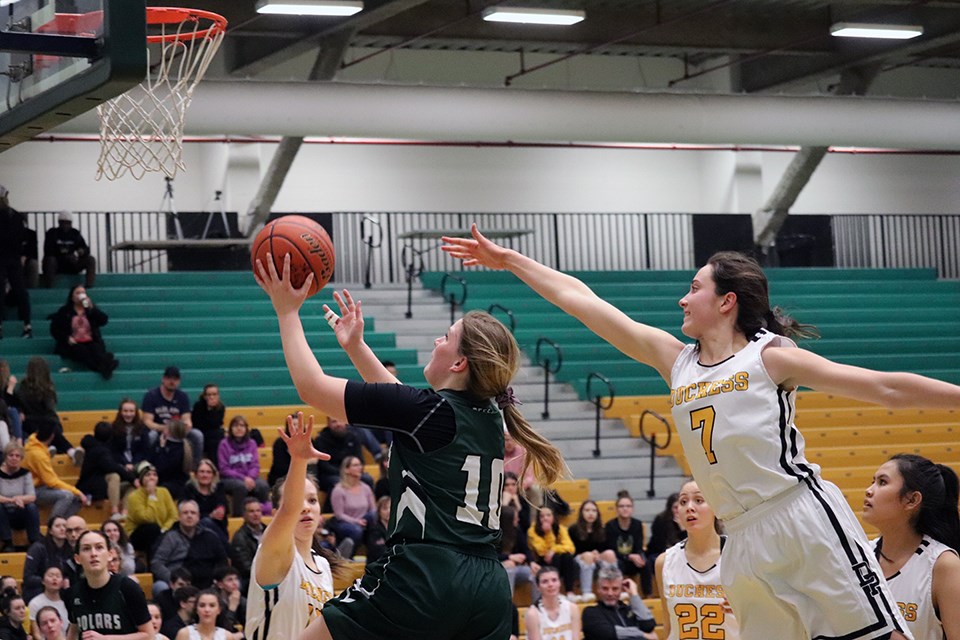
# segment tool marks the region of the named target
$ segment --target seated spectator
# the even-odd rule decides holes
[[[33,622],[31,626],[38,627],[38,612],[45,607],[53,607],[60,614],[61,628],[64,634],[67,632],[69,624],[67,611],[65,602],[61,597],[63,578],[60,568],[55,566],[49,566],[45,572],[43,578],[43,592],[29,600],[28,608]],[[40,634],[34,633],[35,637]]]
[[[68,517],[77,513],[83,505],[89,505],[90,501],[85,494],[76,487],[62,480],[55,470],[49,448],[55,437],[55,432],[58,422],[47,419],[40,422],[35,433],[31,434],[26,443],[24,465],[33,474],[36,496],[36,502],[39,507],[50,506],[50,514]]]
[[[198,465],[196,471],[190,481],[186,485],[183,492],[183,499],[194,500],[198,505],[201,517],[200,524],[220,536],[224,545],[228,544],[228,508],[226,495],[216,466],[210,459],[202,459]]]
[[[24,455],[24,448],[15,441],[9,443],[3,448],[4,458],[0,468],[0,531],[0,551],[12,547],[12,529],[25,529],[30,543],[34,543],[40,539],[39,514],[32,474],[21,466]]]
[[[68,617],[55,607],[45,606],[38,609],[35,615],[33,627],[35,640],[66,640],[66,631],[69,627]]]
[[[267,482],[271,488],[275,486],[278,481],[286,475],[290,462],[290,457],[286,443],[283,438],[277,437],[274,441],[272,448],[273,453],[271,466],[268,473]],[[287,418],[293,420],[294,427],[298,425],[298,419],[296,414],[291,414]],[[284,433],[289,436],[289,429],[285,421],[282,427]]]
[[[528,531],[528,544],[535,554],[536,560],[541,566],[549,566],[556,567],[563,582],[564,589],[569,596],[573,596],[573,587],[577,574],[573,557],[575,548],[565,527],[561,527],[550,508],[544,506],[539,510],[537,521]]]
[[[227,551],[219,536],[208,529],[199,526],[199,510],[194,500],[183,500],[178,505],[178,522],[168,531],[164,533],[151,560],[150,568],[154,578],[153,591],[155,595],[170,588],[171,570],[184,565],[189,566],[192,576],[192,585],[205,588],[211,585],[214,572],[219,567],[227,564]]]
[[[504,475],[504,481],[502,501],[502,505],[512,505],[516,511],[519,521],[518,526],[525,532],[530,528],[530,503],[524,498],[520,497],[519,482],[517,474],[507,471]]]
[[[175,500],[179,500],[184,487],[187,482],[194,467],[194,450],[191,443],[185,439],[186,431],[186,425],[179,420],[170,420],[164,427],[157,442],[153,445],[148,454],[148,459],[157,471],[160,485],[168,490]]]
[[[161,633],[170,638],[176,638],[180,630],[185,628],[193,622],[195,616],[197,595],[200,590],[193,586],[189,585],[176,589],[173,593],[174,600],[177,604],[177,609],[174,615],[165,619],[161,627]]]
[[[328,522],[328,528],[336,534],[339,549],[342,541],[349,539],[353,542],[352,546],[344,547],[347,551],[343,556],[352,557],[353,550],[359,546],[363,539],[363,534],[369,523],[376,518],[376,503],[372,489],[362,481],[363,463],[360,458],[348,455],[341,461],[340,480],[334,487],[330,498],[334,515]]]
[[[150,430],[150,440],[152,444],[157,442],[166,425],[173,420],[181,421],[191,444],[195,459],[199,460],[204,449],[203,434],[200,430],[192,428],[192,420],[191,407],[187,395],[180,389],[181,375],[179,368],[175,366],[169,366],[164,371],[160,385],[146,392],[141,403],[143,421]]]
[[[340,478],[340,469],[344,459],[348,456],[353,456],[363,460],[363,448],[367,448],[377,462],[382,458],[382,452],[378,446],[373,446],[357,428],[328,416],[327,425],[314,440],[314,448],[330,455],[330,460],[321,460],[317,462],[317,477],[320,489],[329,495],[333,488]],[[374,483],[372,477],[363,472],[362,480],[372,488]]]
[[[90,253],[89,247],[79,230],[73,228],[73,214],[69,211],[63,211],[58,214],[58,225],[46,231],[44,246],[43,273],[43,283],[45,288],[52,288],[57,273],[77,274],[86,271],[85,280],[86,287],[90,288],[94,286],[96,274],[96,260]]]
[[[603,567],[598,571],[597,578],[598,593],[600,600],[596,605],[585,608],[582,614],[582,628],[584,640],[605,640],[617,638],[641,638],[645,640],[658,640],[658,636],[654,631],[657,622],[639,595],[636,583],[632,580],[624,578],[622,573],[614,567]],[[629,595],[629,605],[621,602],[620,597],[625,590]]]
[[[197,594],[195,610],[197,622],[188,627],[180,629],[177,633],[175,640],[192,640],[206,638],[211,638],[215,640],[240,640],[244,637],[242,633],[226,629],[217,625],[217,620],[221,613],[221,603],[218,593],[214,590],[207,589]]]
[[[133,472],[127,470],[125,466],[116,462],[109,447],[113,431],[111,424],[101,420],[95,425],[93,434],[84,436],[81,441],[85,454],[76,486],[82,493],[96,501],[108,499],[110,504],[112,517],[122,517],[121,486],[122,481],[130,483],[135,479]]]
[[[171,571],[171,577],[170,588],[158,594],[154,600],[160,609],[161,613],[161,619],[165,621],[176,615],[180,607],[175,598],[175,594],[182,588],[188,586],[192,586],[192,575],[186,567],[181,566]]]
[[[60,570],[63,590],[69,588],[69,576],[75,574],[72,563],[73,557],[73,550],[68,541],[66,519],[60,516],[52,516],[47,523],[47,534],[28,548],[23,571],[23,592],[27,598],[32,598],[44,591],[44,576],[48,568],[55,567]]]
[[[248,588],[253,559],[261,540],[265,527],[262,521],[262,506],[258,498],[248,496],[243,503],[243,523],[233,536],[230,545],[230,557],[232,566],[238,570],[243,584],[243,591]]]
[[[667,549],[686,538],[686,533],[679,524],[679,493],[671,493],[666,502],[666,508],[655,517],[651,525],[651,534],[646,548],[647,566],[654,567],[657,557]]]
[[[551,640],[555,638],[567,638],[579,640],[581,623],[580,611],[576,604],[560,595],[561,581],[557,568],[545,565],[537,574],[537,583],[541,596],[538,602],[527,609],[525,618],[527,638],[531,640]]]
[[[26,375],[21,381],[15,393],[18,407],[23,415],[23,432],[25,436],[35,433],[42,422],[52,422],[54,426],[54,434],[52,443],[58,453],[68,453],[75,465],[80,466],[82,451],[75,448],[64,436],[61,422],[57,413],[57,393],[52,378],[48,362],[43,357],[33,357],[28,361]]]
[[[15,393],[17,384],[17,378],[11,372],[9,364],[6,360],[0,359],[0,399],[6,404],[6,415],[5,419],[8,425],[11,438],[23,444],[22,422],[19,401]]]
[[[603,563],[616,567],[617,562],[615,553],[607,547],[606,533],[597,503],[592,500],[586,500],[581,504],[576,522],[567,529],[575,547],[575,561],[579,569],[581,601],[589,602],[595,599],[593,592],[593,578],[595,570]]]
[[[505,502],[501,508],[500,521],[502,534],[499,558],[507,573],[511,593],[515,593],[516,582],[530,583],[532,593],[532,601],[535,602],[538,596],[538,589],[534,579],[541,566],[535,562],[533,553],[528,546],[526,529],[520,527],[519,513],[514,505]]]
[[[73,552],[62,566],[64,579],[64,588],[72,588],[78,584],[82,574],[82,566],[78,560],[75,552],[78,543],[82,535],[90,530],[84,518],[79,515],[74,515],[67,518],[65,523],[66,537],[66,546]]]
[[[8,422],[8,408],[5,402],[0,398],[0,450],[8,444],[11,440],[11,431]]]
[[[133,547],[149,556],[163,533],[171,528],[177,522],[177,508],[168,490],[159,486],[158,476],[155,467],[147,461],[143,461],[137,467],[139,487],[127,496],[127,516],[123,523]]]
[[[204,448],[203,457],[212,460],[218,460],[218,451],[219,445],[224,436],[223,427],[224,423],[225,407],[220,397],[218,386],[214,384],[208,384],[204,386],[200,397],[193,406],[191,414],[193,428],[198,429],[203,435]]]
[[[222,566],[214,573],[214,587],[220,600],[221,610],[218,620],[218,626],[231,630],[242,629],[246,619],[246,613],[247,601],[242,592],[240,575],[236,568],[228,566]]]
[[[105,379],[110,379],[119,364],[113,353],[109,352],[102,337],[100,328],[108,323],[108,316],[104,311],[94,304],[83,285],[76,285],[69,292],[65,304],[50,316],[50,332],[55,341],[54,352],[64,358],[78,362],[91,370],[98,372]]]
[[[386,550],[389,531],[389,523],[391,508],[391,500],[389,496],[384,496],[376,500],[376,517],[367,526],[364,532],[364,545],[366,549],[366,563],[371,563],[380,558]]]
[[[171,640],[161,633],[161,629],[163,620],[160,607],[155,602],[148,602],[148,610],[151,616],[151,621],[154,632],[154,640]]]
[[[147,458],[150,448],[149,429],[143,422],[140,411],[136,403],[128,398],[123,398],[120,403],[115,417],[112,423],[112,433],[110,443],[111,452],[115,462],[124,466],[127,471],[136,474],[136,466]]]
[[[2,609],[3,616],[0,620],[0,640],[27,640],[28,636],[23,624],[27,619],[27,611],[26,604],[22,596],[14,594],[7,594],[5,593],[0,601],[0,609]]]
[[[218,453],[219,467],[225,490],[230,497],[233,516],[242,516],[243,500],[249,495],[253,495],[264,503],[269,501],[270,486],[260,476],[259,456],[256,444],[250,437],[248,424],[244,416],[236,416],[231,419],[226,436],[220,443]]]
[[[628,491],[619,491],[616,504],[617,518],[607,523],[605,527],[608,547],[615,552],[619,569],[624,575],[631,576],[639,575],[643,597],[648,597],[652,591],[652,579],[651,568],[647,565],[643,545],[645,537],[644,526],[641,521],[633,518],[634,502]]]
[[[126,576],[130,576],[137,572],[137,562],[134,549],[128,538],[126,533],[119,523],[113,520],[109,520],[101,524],[100,530],[106,537],[111,545],[115,545],[119,551],[119,573]]]

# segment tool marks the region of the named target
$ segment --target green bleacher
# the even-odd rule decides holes
[[[767,268],[772,302],[803,323],[815,324],[823,338],[803,341],[802,346],[833,360],[879,370],[906,370],[960,384],[960,371],[955,364],[960,356],[960,282],[938,280],[934,269],[881,269]],[[575,320],[535,294],[515,276],[505,271],[465,270],[453,274],[467,282],[466,310],[484,309],[496,303],[512,311],[516,324],[515,334],[523,350],[533,359],[539,338],[546,338],[560,345],[564,361],[555,379],[572,384],[583,398],[588,374],[596,371],[611,380],[619,396],[653,395],[667,392],[666,385],[653,370],[624,356]],[[680,331],[682,316],[677,302],[689,287],[694,271],[632,271],[614,272],[578,271],[570,273],[587,283],[595,292],[635,319],[664,330],[685,341],[689,341]],[[444,273],[430,272],[420,276],[425,287],[439,291]],[[554,357],[552,348],[541,349],[543,357]],[[460,295],[458,284],[451,286]]]
[[[23,340],[9,326],[16,310],[7,309],[8,337],[0,343],[0,356],[8,361],[14,374],[22,377],[30,356],[41,355],[49,361],[58,392],[60,412],[115,408],[122,397],[129,396],[139,401],[146,389],[158,386],[163,369],[170,364],[181,367],[183,388],[194,401],[205,383],[218,384],[225,404],[236,406],[297,404],[299,400],[284,362],[276,319],[269,300],[248,272],[185,272],[154,274],[100,274],[90,296],[111,318],[103,332],[104,340],[122,363],[111,380],[103,380],[98,374],[53,354],[54,340],[49,336],[47,317],[63,304],[74,279],[60,277],[55,288],[31,290],[35,339]],[[332,300],[332,287],[306,302],[302,315],[305,330],[319,360],[330,374],[351,378],[358,376],[322,316],[322,302]],[[397,349],[395,334],[376,332],[376,318],[365,317],[366,340],[380,357],[396,362],[402,378],[416,384],[424,384],[415,349]],[[72,371],[59,372],[64,366]]]

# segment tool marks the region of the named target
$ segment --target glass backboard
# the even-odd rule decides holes
[[[145,77],[147,68],[145,0],[0,0],[0,152],[85,112],[137,85]]]

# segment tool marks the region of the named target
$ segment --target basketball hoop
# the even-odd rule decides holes
[[[140,86],[99,106],[101,149],[98,165],[97,180],[104,176],[111,180],[119,178],[128,171],[137,179],[143,178],[147,172],[161,171],[172,179],[184,166],[182,156],[184,116],[191,102],[194,88],[203,77],[225,35],[227,22],[222,16],[204,10],[181,8],[147,7],[147,35],[148,62],[147,76]]]

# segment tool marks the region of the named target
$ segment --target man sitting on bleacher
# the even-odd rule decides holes
[[[193,578],[192,585],[201,589],[209,587],[212,583],[215,570],[219,567],[227,564],[227,549],[218,535],[208,529],[199,526],[199,508],[194,500],[182,500],[178,505],[179,521],[171,529],[164,533],[152,558],[151,569],[154,578],[153,591],[154,596],[170,588],[171,570],[184,565],[189,567]]]
[[[600,600],[596,605],[584,609],[582,615],[582,629],[584,640],[604,640],[616,638],[641,638],[647,640],[659,640],[654,630],[657,622],[639,595],[637,585],[633,580],[625,579],[619,569],[612,567],[604,567],[599,570],[597,584]],[[625,591],[629,596],[629,606],[621,601],[621,594]]]
[[[230,556],[233,568],[237,570],[241,579],[243,592],[246,592],[249,582],[253,558],[260,543],[265,527],[262,521],[262,505],[258,498],[250,496],[243,501],[243,523],[234,535],[230,545]]]

